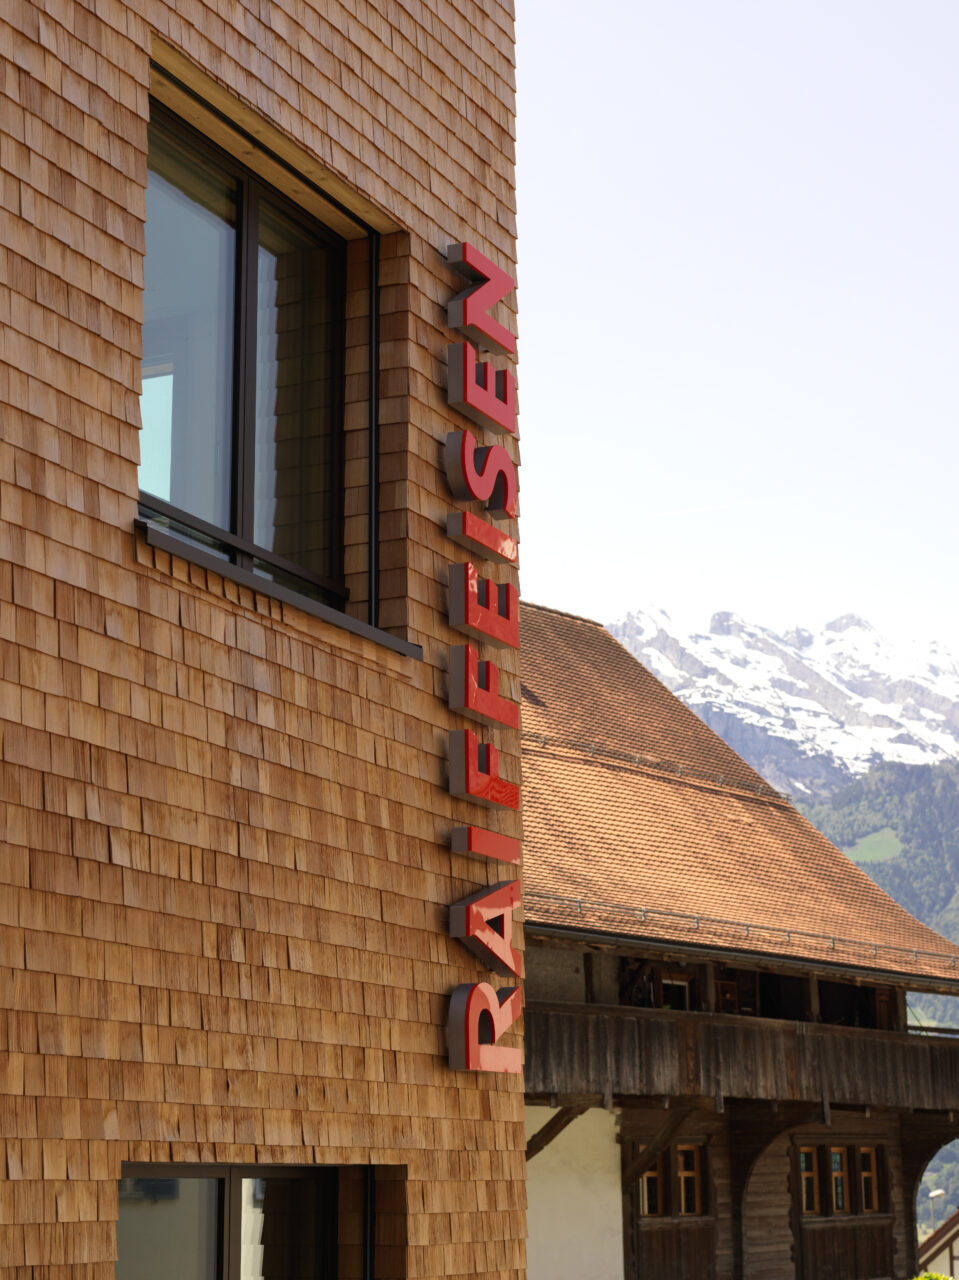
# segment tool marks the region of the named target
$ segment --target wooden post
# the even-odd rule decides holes
[[[908,1025],[908,1013],[905,989],[896,987],[894,990],[894,1020],[895,1024],[893,1029],[901,1031],[906,1029]]]
[[[585,999],[586,1003],[596,1003],[596,996],[594,966],[594,955],[590,952],[585,952],[583,957],[584,977]]]
[[[807,980],[806,1003],[806,1017],[809,1022],[821,1022],[821,1015],[819,997],[819,981],[817,976],[811,974]]]
[[[712,1013],[716,1012],[716,992],[715,965],[709,961],[703,967],[703,1007],[704,1011]]]

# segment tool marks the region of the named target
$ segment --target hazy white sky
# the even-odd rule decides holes
[[[728,607],[769,625],[818,625],[839,613],[858,611],[888,633],[959,642],[955,565],[959,548],[959,146],[959,3],[942,0],[518,0],[522,582],[524,598],[608,621],[652,603],[703,629],[712,611]]]

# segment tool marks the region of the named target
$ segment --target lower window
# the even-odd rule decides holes
[[[652,1166],[641,1175],[639,1188],[640,1198],[640,1213],[644,1216],[661,1216],[664,1210],[663,1197],[664,1167],[664,1159],[662,1153],[656,1159]]]
[[[679,1216],[699,1216],[702,1211],[702,1184],[700,1170],[700,1148],[695,1145],[681,1145],[676,1148],[676,1175],[679,1191],[677,1209]]]
[[[185,1172],[177,1169],[174,1177],[156,1175],[174,1171],[158,1166],[126,1167],[119,1186],[116,1280],[228,1280],[239,1275],[244,1280],[335,1280],[337,1272],[337,1198],[338,1172],[336,1168],[309,1171],[212,1168]]]
[[[801,1147],[799,1156],[801,1212],[805,1215],[818,1215],[820,1211],[819,1173],[818,1162],[818,1149],[814,1147]]]
[[[849,1201],[847,1162],[847,1153],[844,1147],[830,1148],[829,1157],[831,1204],[833,1214],[841,1214],[848,1213],[850,1208]]]
[[[799,1145],[795,1156],[796,1188],[802,1217],[842,1217],[848,1215],[881,1214],[887,1202],[884,1189],[884,1153],[882,1147],[846,1145],[815,1146]]]
[[[652,1164],[640,1174],[633,1186],[632,1193],[636,1199],[635,1208],[640,1218],[666,1218],[699,1217],[705,1213],[705,1150],[701,1144],[681,1144],[666,1149],[656,1157]],[[643,1152],[645,1144],[638,1144],[635,1150],[638,1156]]]
[[[861,1210],[864,1214],[878,1212],[879,1208],[877,1166],[877,1155],[876,1148],[870,1147],[863,1147],[859,1151],[861,1193],[860,1198]]]

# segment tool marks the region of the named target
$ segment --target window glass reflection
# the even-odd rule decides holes
[[[271,1177],[267,1179],[243,1178],[241,1197],[241,1280],[333,1280],[335,1273],[335,1201],[331,1193],[332,1185],[327,1179]]]
[[[236,249],[237,189],[235,180],[206,159],[194,154],[179,136],[172,136],[161,123],[153,122],[149,134],[143,346],[143,374],[140,491],[162,498],[191,514],[225,529],[231,526],[231,450],[233,409],[234,291]]]
[[[173,383],[173,369],[167,371],[143,372],[140,406],[142,429],[140,437],[139,487],[143,491],[171,502]]]
[[[126,1178],[121,1180],[117,1232],[118,1259],[115,1271],[115,1280],[217,1280],[220,1180],[211,1178],[151,1179]]]
[[[335,354],[333,264],[330,248],[265,202],[259,208],[257,291],[257,330],[254,514],[254,543],[321,576],[334,574],[332,536],[334,483],[332,456]]]

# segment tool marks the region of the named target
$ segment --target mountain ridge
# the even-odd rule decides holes
[[[686,632],[662,609],[632,611],[606,628],[774,786],[807,801],[822,800],[882,761],[903,764],[932,764],[959,757],[959,660],[938,643],[893,644],[857,614],[840,615],[817,632],[797,626],[781,634],[725,610],[714,614],[707,633]]]

